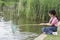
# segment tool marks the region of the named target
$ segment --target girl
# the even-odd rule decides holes
[[[52,34],[53,32],[57,32],[57,30],[58,18],[56,16],[56,11],[54,10],[50,10],[48,14],[50,17],[49,23],[42,23],[39,25],[48,25],[50,27],[44,27],[42,28],[42,32],[48,34]]]

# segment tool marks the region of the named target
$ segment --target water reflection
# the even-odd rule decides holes
[[[32,26],[28,27],[27,26],[25,27],[21,27],[19,28],[23,30],[18,31],[20,30],[16,30],[16,25],[12,24],[11,21],[5,22],[7,21],[3,22],[5,21],[1,21],[0,24],[0,40],[32,40],[39,35],[36,33],[35,34],[35,28],[34,27],[30,27]],[[32,30],[33,28],[34,28],[34,30]],[[36,31],[37,31],[37,30],[36,29]],[[16,32],[16,33],[15,34],[15,32]]]
[[[3,18],[1,18],[0,23],[0,40],[18,40],[18,39],[15,35],[14,37],[14,33],[12,31],[12,26],[13,28],[12,24],[13,25],[11,21],[4,21]]]
[[[36,37],[41,34],[41,27],[40,26],[36,26],[35,24],[35,26],[33,25],[31,26],[22,26],[20,27],[21,31],[20,29],[20,35],[22,36],[22,40],[32,40]]]
[[[33,25],[31,26],[20,26],[19,29],[21,30],[17,30],[17,25],[13,24],[11,20],[9,21],[4,21],[2,17],[0,23],[0,40],[32,40],[40,34],[41,34],[41,27],[39,26],[34,25],[36,26]]]
[[[20,32],[18,36],[18,39],[23,40],[33,40],[36,36],[37,38],[38,34],[30,32]]]

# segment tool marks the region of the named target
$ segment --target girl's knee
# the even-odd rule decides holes
[[[42,28],[42,32],[44,32],[45,28]]]

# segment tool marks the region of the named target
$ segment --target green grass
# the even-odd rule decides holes
[[[49,35],[43,40],[60,40],[60,31],[58,31],[58,35],[56,36],[57,35],[53,36],[55,35]]]

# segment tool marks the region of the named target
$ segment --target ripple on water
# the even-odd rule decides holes
[[[33,40],[34,38],[38,36],[38,34],[30,32],[19,32],[19,31],[15,33],[12,33],[11,27],[10,23],[5,23],[5,25],[3,21],[2,24],[0,21],[0,40]],[[3,33],[3,34],[2,35],[2,33]]]
[[[37,38],[38,34],[29,32],[20,32],[18,36],[19,39],[22,40],[33,40],[36,36]]]

